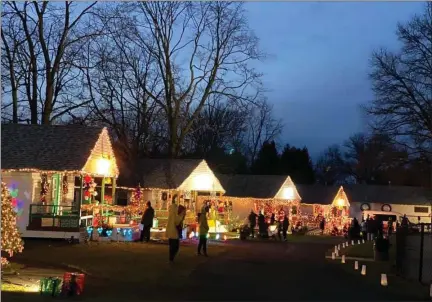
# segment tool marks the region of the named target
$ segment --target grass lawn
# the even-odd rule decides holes
[[[86,296],[98,296],[103,292],[105,296],[128,296],[128,294],[140,294],[147,289],[151,290],[160,285],[167,284],[181,286],[187,282],[189,274],[199,265],[205,262],[207,258],[195,256],[196,245],[181,246],[175,263],[171,266],[168,262],[168,246],[164,244],[120,243],[101,243],[79,244],[52,243],[41,241],[36,242],[28,241],[25,246],[23,253],[15,256],[12,261],[30,266],[39,267],[62,267],[67,271],[73,271],[80,270],[86,273],[85,291],[87,292]],[[224,251],[224,246],[209,245],[209,256],[215,256]],[[66,268],[70,265],[76,269]]]
[[[341,264],[340,260],[335,260],[336,264],[342,266],[344,270],[351,274],[356,274],[360,275],[362,265],[366,265],[367,275],[361,277],[371,283],[380,284],[381,274],[386,274],[387,276],[389,287],[398,292],[402,295],[407,292],[414,293],[418,296],[419,299],[425,299],[429,297],[429,287],[421,285],[420,283],[407,280],[401,277],[396,274],[395,262],[396,254],[395,238],[392,238],[390,250],[389,252],[390,260],[386,262],[374,261],[358,261],[359,270],[354,270],[354,265],[355,261],[351,260],[346,260],[346,264]],[[343,249],[341,247],[340,255],[344,255],[347,257],[352,257],[372,259],[374,258],[373,242],[370,241],[363,244],[351,246],[349,246]],[[328,252],[331,256],[332,249]]]

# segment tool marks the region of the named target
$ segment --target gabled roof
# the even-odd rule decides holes
[[[334,186],[312,185],[304,185],[298,184],[296,187],[302,199],[300,203],[309,204],[314,204],[331,205],[340,187],[338,186]]]
[[[203,160],[201,159],[140,159],[132,168],[124,167],[121,171],[118,181],[118,186],[131,187],[135,187],[139,184],[143,188],[172,189],[177,189],[189,176],[198,166]]]
[[[287,178],[287,176],[281,175],[252,175],[238,174],[234,175],[220,174],[215,175],[219,180],[226,191],[225,195],[233,197],[240,197],[263,198],[274,198],[283,184]]]
[[[386,203],[393,204],[416,205],[430,205],[432,198],[431,190],[426,188],[405,186],[389,186],[369,185],[357,184],[355,185],[345,185],[343,186],[350,202],[369,203]]]
[[[103,128],[88,127],[79,125],[36,125],[14,124],[1,124],[1,169],[5,170],[22,169],[29,169],[51,171],[80,171],[85,165],[103,129]]]

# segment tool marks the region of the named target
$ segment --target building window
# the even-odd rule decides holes
[[[428,207],[414,207],[414,212],[417,213],[428,213],[429,211]]]
[[[360,208],[363,212],[364,211],[370,210],[370,207],[369,203],[364,203],[362,204],[361,204]]]

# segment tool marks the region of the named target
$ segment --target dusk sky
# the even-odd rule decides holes
[[[264,79],[265,87],[271,91],[267,95],[270,102],[274,104],[275,114],[284,120],[285,127],[281,142],[300,147],[306,145],[314,158],[328,145],[342,142],[352,134],[365,129],[366,124],[358,105],[373,99],[368,73],[370,69],[369,59],[372,51],[380,47],[386,47],[397,50],[399,43],[395,34],[397,23],[407,21],[416,13],[421,13],[425,3],[419,2],[308,2],[304,3],[286,2],[254,2],[246,4],[250,25],[260,39],[261,48],[272,56],[257,67],[265,74]]]

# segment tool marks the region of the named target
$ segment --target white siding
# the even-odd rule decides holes
[[[406,214],[410,221],[414,223],[418,223],[417,217],[420,216],[421,218],[420,222],[431,223],[431,206],[425,205],[408,205],[392,204],[388,203],[391,207],[393,212],[399,213],[402,216]],[[350,216],[358,219],[362,219],[362,212],[360,208],[362,203],[356,202],[352,202],[350,209]],[[382,206],[387,203],[368,203],[371,211],[382,211]],[[428,207],[428,213],[416,213],[414,210],[415,207]]]
[[[17,198],[19,204],[22,204],[22,206],[18,213],[17,221],[17,225],[20,232],[24,233],[28,224],[29,212],[29,207],[32,202],[38,197],[35,196],[34,181],[33,176],[37,175],[36,173],[22,172],[2,172],[1,179],[2,177],[2,182],[6,183],[7,187],[11,190],[13,188],[18,189],[18,194]]]

